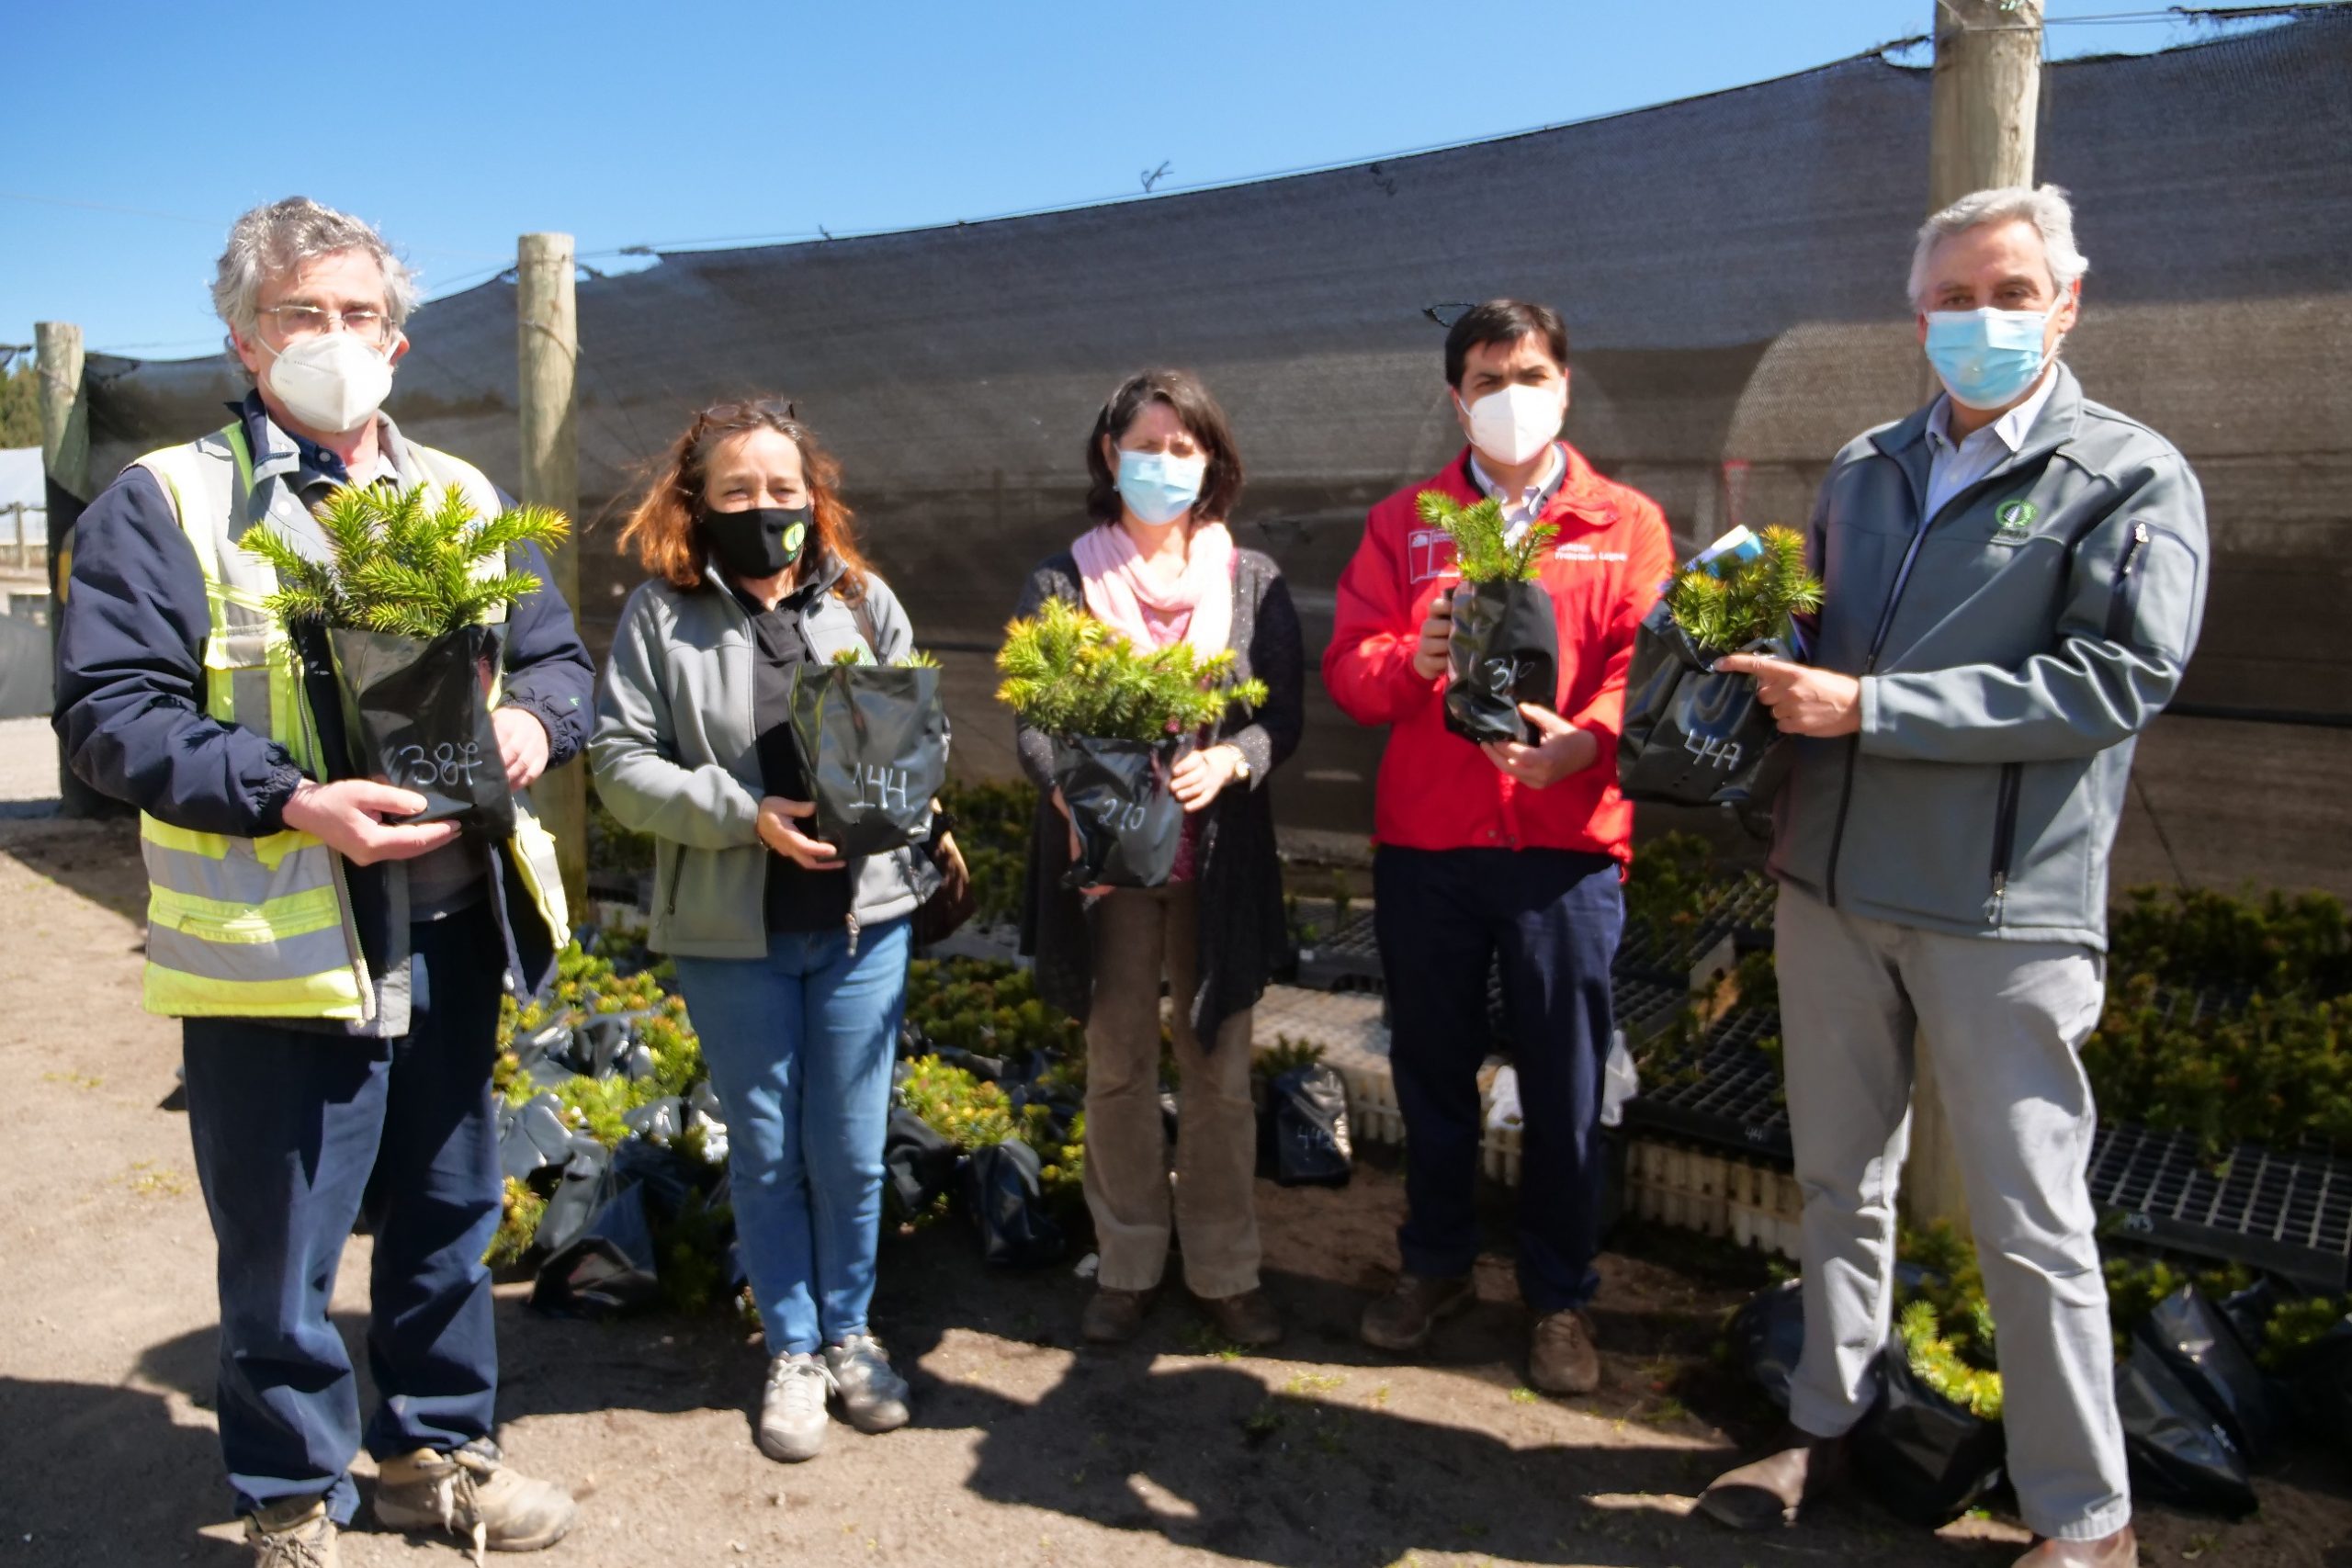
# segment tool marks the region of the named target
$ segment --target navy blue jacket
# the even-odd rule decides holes
[[[256,838],[281,829],[283,807],[302,776],[285,748],[258,730],[220,722],[205,714],[202,654],[209,626],[202,569],[162,486],[148,470],[128,468],[82,514],[74,531],[70,589],[60,615],[53,726],[64,741],[69,766],[89,786],[184,829]],[[548,731],[550,769],[572,760],[583,748],[593,712],[594,666],[541,552],[526,545],[514,564],[537,575],[542,587],[513,606],[505,628],[503,703],[534,713]],[[342,716],[322,637],[303,648],[311,702],[326,757],[340,757]],[[266,413],[256,394],[239,409],[255,452],[271,448]],[[342,478],[333,455],[301,445],[305,469]]]

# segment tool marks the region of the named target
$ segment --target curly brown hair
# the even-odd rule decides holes
[[[853,604],[863,597],[869,566],[854,538],[854,513],[840,496],[841,468],[787,400],[764,398],[714,405],[699,411],[660,463],[646,493],[632,513],[617,541],[621,554],[634,554],[645,570],[687,591],[704,586],[709,547],[699,523],[710,459],[723,443],[764,427],[791,440],[800,453],[810,498],[816,540],[844,570],[833,592]]]

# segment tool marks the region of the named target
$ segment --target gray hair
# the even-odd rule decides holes
[[[2041,236],[2054,287],[2063,295],[2089,270],[2089,265],[2075,244],[2073,209],[2064,188],[2046,184],[2038,187],[2018,186],[1990,188],[1969,194],[1932,215],[1918,231],[1908,282],[1908,296],[1915,310],[1921,309],[1929,286],[1929,264],[1934,252],[1943,240],[1981,226],[2020,220],[2030,223]]]
[[[402,325],[415,306],[417,290],[413,274],[375,229],[363,220],[299,195],[252,209],[235,220],[216,266],[211,293],[216,312],[234,332],[250,339],[256,330],[259,294],[266,278],[289,272],[308,260],[345,251],[362,251],[378,261],[384,280],[387,312],[394,328]],[[229,345],[232,361],[237,358],[232,341]]]

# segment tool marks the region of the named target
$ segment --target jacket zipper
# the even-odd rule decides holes
[[[2141,551],[2150,543],[2151,532],[2145,521],[2135,521],[2118,564],[2115,585],[2106,628],[2107,640],[2117,642],[2124,641],[2135,619],[2140,577],[2134,572]]]
[[[1996,929],[2002,922],[2013,854],[2021,789],[2022,764],[2014,762],[2003,766],[1998,791],[1991,869],[1991,894],[1987,906],[1988,919]]]
[[[1905,552],[1875,630],[1861,676],[1865,678],[1874,674],[1892,625],[1927,535],[1938,520],[2007,472],[2007,463],[1954,494],[1917,529]],[[1849,736],[1839,803],[1833,825],[1833,840],[1825,872],[1825,902],[1833,908],[1838,906],[1837,877],[1859,755],[1860,734]],[[1924,494],[1913,488],[1914,505],[1924,504]],[[1903,468],[1907,487],[1911,484],[1910,471]]]

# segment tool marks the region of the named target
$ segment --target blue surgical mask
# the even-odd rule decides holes
[[[1120,449],[1118,456],[1117,491],[1128,510],[1143,522],[1156,525],[1170,524],[1184,514],[1197,501],[1205,477],[1207,462],[1205,456],[1185,457]]]
[[[1937,311],[1927,314],[1926,355],[1953,400],[1975,410],[1996,410],[2014,402],[2031,387],[2048,363],[2042,342],[2050,313],[1984,309],[1966,311]]]

